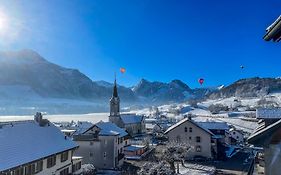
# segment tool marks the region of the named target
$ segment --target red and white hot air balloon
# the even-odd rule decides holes
[[[126,69],[124,68],[120,68],[120,72],[123,73],[127,72],[126,71]]]
[[[198,81],[200,84],[201,86],[204,82],[204,80],[205,79],[202,78],[198,79]]]

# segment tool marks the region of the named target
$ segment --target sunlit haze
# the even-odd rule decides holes
[[[266,29],[280,14],[281,2],[276,0],[264,1],[190,1],[152,1],[146,0],[133,2],[128,0],[118,1],[15,1],[0,1],[0,50],[4,51],[9,50],[31,49],[37,52],[49,61],[65,67],[74,68],[79,70],[94,80],[104,80],[112,82],[114,75],[122,67],[126,68],[126,73],[117,75],[119,83],[128,86],[135,85],[142,77],[151,81],[159,81],[168,82],[174,79],[180,79],[192,87],[199,87],[198,78],[205,78],[204,87],[229,84],[239,79],[258,76],[263,77],[279,77],[281,73],[280,47],[271,43],[266,43],[262,38]],[[243,70],[239,69],[242,64],[245,68]]]

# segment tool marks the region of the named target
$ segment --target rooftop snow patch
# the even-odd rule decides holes
[[[138,115],[134,114],[123,114],[122,113],[121,118],[124,123],[124,124],[128,124],[141,123],[143,119],[143,116]]]
[[[172,130],[176,128],[182,124],[189,121],[190,122],[199,128],[200,128],[205,131],[211,135],[213,135],[213,133],[206,128],[203,127],[198,124],[198,123],[191,119],[185,118],[183,119],[170,127],[165,131],[165,135],[166,134]]]
[[[281,108],[267,109],[269,108],[259,108],[261,109],[257,109],[256,112],[256,118],[259,119],[281,119]]]
[[[208,119],[202,120],[201,118],[201,121],[198,117],[199,120],[198,121],[196,117],[195,116],[194,120],[197,124],[204,128],[208,129],[209,130],[229,130],[229,126],[226,122],[218,121]]]
[[[68,150],[78,147],[78,145],[67,137],[53,124],[49,122],[46,126],[39,126],[38,122],[32,121],[22,121],[20,122],[0,123],[0,171],[2,171],[28,163],[39,159],[45,157]]]
[[[113,123],[109,122],[101,122],[103,121],[100,122],[95,125],[102,130],[99,133],[99,135],[108,135],[110,136],[119,135],[119,137],[123,137],[129,134],[123,129],[119,127]]]

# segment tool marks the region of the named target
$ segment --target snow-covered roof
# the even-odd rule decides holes
[[[108,135],[110,136],[119,135],[119,137],[123,137],[129,134],[123,129],[114,124],[115,123],[109,122],[101,122],[103,121],[100,122],[94,125],[98,126],[97,127],[101,129],[101,132],[100,130],[99,135]]]
[[[259,108],[261,109],[257,109],[256,112],[256,118],[259,119],[281,119],[281,108],[276,108],[272,109],[266,108]]]
[[[46,126],[39,126],[38,122],[32,121],[22,121],[20,122],[11,122],[10,124],[4,123],[0,123],[0,171],[2,171],[37,160],[41,158],[45,157],[68,150],[78,147],[78,145],[69,138],[64,135],[55,125],[49,122]]]
[[[131,145],[124,147],[124,150],[127,151],[136,151],[142,149],[146,147],[145,145]]]
[[[128,124],[141,123],[143,119],[143,116],[132,114],[123,114],[122,113],[121,118],[124,124]]]
[[[199,125],[195,122],[192,120],[187,119],[189,118],[185,118],[183,119],[170,127],[165,131],[165,134],[169,132],[182,124],[186,122],[191,122],[192,123],[199,128],[200,128],[210,134],[213,135],[213,133],[208,130],[209,129],[203,128],[203,127]]]
[[[157,124],[146,123],[145,126],[146,129],[154,129],[154,127],[158,125],[159,127],[161,127]]]
[[[256,146],[262,146],[269,145],[270,142],[273,137],[274,133],[280,131],[281,125],[281,119],[276,122],[260,130],[259,130],[251,135],[248,139],[248,143],[253,144]],[[278,137],[278,142],[280,142],[280,137]]]
[[[74,130],[75,128],[76,130],[75,134],[81,134],[83,133],[91,127],[93,126],[93,123],[86,121],[79,121],[78,120],[77,125],[73,126]]]
[[[229,130],[229,127],[226,122],[221,122],[211,121],[208,121],[204,122],[195,122],[202,127],[207,129],[210,130]]]
[[[156,123],[157,121],[157,119],[155,118],[146,118],[145,121],[147,123]]]

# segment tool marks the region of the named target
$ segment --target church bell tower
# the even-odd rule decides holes
[[[118,95],[117,89],[116,76],[115,78],[113,90],[113,94],[110,100],[110,112],[109,121],[116,124],[117,126],[122,127],[122,122],[120,116],[120,99]]]

